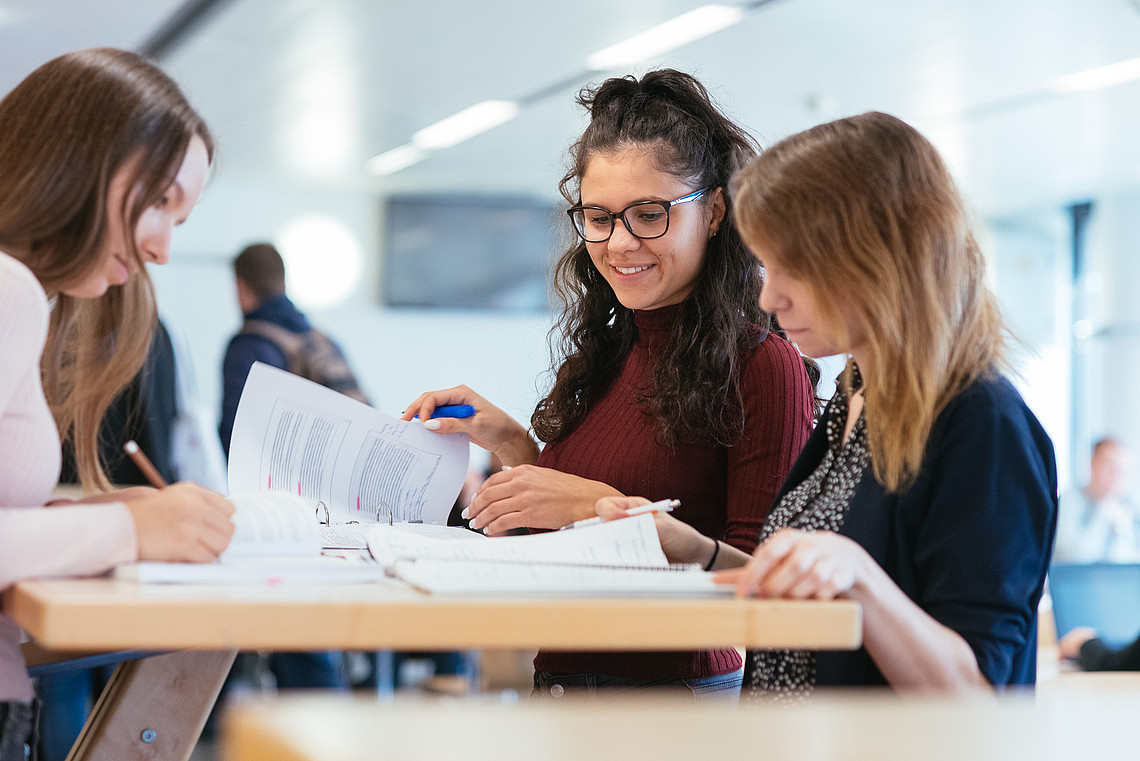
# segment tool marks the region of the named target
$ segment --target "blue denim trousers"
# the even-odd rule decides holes
[[[531,700],[558,699],[568,694],[593,698],[601,696],[614,696],[639,691],[687,692],[695,700],[716,700],[736,702],[740,695],[743,673],[743,666],[737,671],[722,675],[689,679],[639,679],[601,674],[578,674],[562,675],[535,671]]]
[[[37,761],[37,738],[39,707],[37,700],[29,703],[22,702],[0,702],[0,761]]]

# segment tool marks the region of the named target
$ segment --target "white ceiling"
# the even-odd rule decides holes
[[[579,87],[615,72],[588,72],[584,61],[590,53],[703,4],[695,0],[536,2],[437,0],[232,0],[163,60],[216,130],[222,149],[222,177],[390,192],[491,189],[552,194],[562,171],[566,146],[581,128],[581,116],[571,100]],[[1140,11],[1135,0],[784,0],[758,4],[726,2],[752,8],[742,23],[639,66],[671,65],[696,73],[729,112],[767,143],[819,121],[872,109],[887,110],[915,123],[941,146],[976,209],[990,215],[1056,205],[1140,188],[1140,81],[1085,94],[1056,95],[1050,89],[1058,77],[1140,56]],[[93,45],[138,46],[182,4],[177,0],[0,0],[0,92],[39,63],[64,50]],[[528,100],[519,118],[386,178],[371,178],[363,167],[368,158],[408,142],[414,131],[485,99]]]

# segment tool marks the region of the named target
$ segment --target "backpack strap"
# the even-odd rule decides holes
[[[272,342],[285,354],[289,372],[296,374],[300,374],[303,352],[307,342],[307,335],[295,333],[279,325],[265,320],[248,319],[244,321],[241,333],[246,334],[258,335]]]

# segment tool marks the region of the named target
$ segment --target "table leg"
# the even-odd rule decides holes
[[[120,663],[96,704],[84,728],[68,756],[68,761],[184,761],[189,758],[236,655],[236,651],[181,651]]]

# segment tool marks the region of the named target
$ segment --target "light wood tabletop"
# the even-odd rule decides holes
[[[753,648],[856,649],[861,643],[861,613],[858,604],[847,602],[653,598],[463,598],[430,596],[393,583],[321,585],[159,585],[104,579],[21,582],[4,594],[4,610],[44,648],[54,650],[185,649],[411,649],[532,648],[661,650],[735,646]]]
[[[854,649],[861,644],[861,609],[856,603],[740,600],[729,598],[463,598],[427,595],[390,581],[361,584],[299,584],[161,585],[109,579],[22,581],[4,593],[4,611],[32,636],[44,659],[59,651],[173,650],[121,664],[97,704],[68,761],[121,761],[188,758],[237,650],[409,649],[420,650],[527,648],[670,650],[715,647]]]

